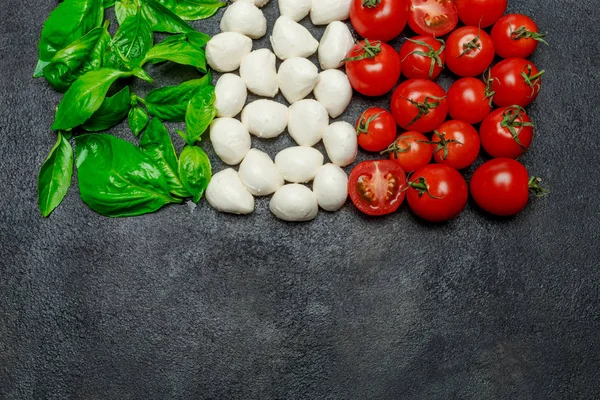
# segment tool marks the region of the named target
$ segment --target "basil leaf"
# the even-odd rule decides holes
[[[169,37],[149,50],[141,64],[148,62],[154,64],[166,61],[174,62],[183,65],[188,65],[196,67],[202,72],[207,72],[206,59],[204,49],[196,47],[189,42],[186,34],[180,34]]]
[[[197,92],[188,104],[185,119],[188,138],[188,144],[192,144],[198,141],[216,116],[217,115],[217,111],[214,105],[216,99],[215,94],[215,88],[212,86],[206,86]]]
[[[107,54],[106,66],[123,70],[131,70],[134,66],[138,66],[148,51],[152,47],[153,41],[153,35],[147,22],[143,17],[141,11],[126,18],[119,28],[112,42],[110,50]]]
[[[226,6],[226,2],[217,0],[158,0],[165,6],[170,9],[182,19],[185,20],[197,20],[209,18],[217,12],[219,8]]]
[[[128,116],[128,123],[131,130],[134,135],[137,136],[145,129],[148,124],[149,118],[147,112],[142,108],[137,106],[130,109]]]
[[[132,73],[115,70],[108,68],[102,68],[96,71],[92,71],[87,73],[75,81],[66,93],[58,107],[54,123],[52,127],[53,130],[67,130],[79,126],[85,122],[100,108],[109,89],[114,82],[120,78],[130,76]]]
[[[134,15],[138,13],[138,11],[141,7],[139,0],[118,0],[115,4],[115,13],[117,20],[120,25],[124,22],[127,17]]]
[[[126,117],[130,107],[131,96],[129,87],[125,87],[113,96],[105,99],[99,109],[92,115],[88,121],[84,123],[82,127],[86,130],[92,132],[98,132],[107,130],[121,122]]]
[[[197,91],[208,85],[213,81],[210,73],[202,78],[185,82],[177,86],[168,86],[156,89],[149,92],[144,101],[147,109],[149,113],[165,121],[176,122],[183,122],[185,119],[185,114],[187,109],[188,103]]]
[[[197,203],[203,195],[210,181],[212,175],[210,162],[207,155],[199,146],[184,146],[184,148],[180,156],[178,169],[180,177],[184,187],[192,196],[194,202]]]
[[[57,141],[41,168],[38,179],[38,203],[40,211],[43,217],[48,217],[57,206],[61,203],[70,187],[73,169],[73,150],[71,145],[61,132],[59,132]]]
[[[184,188],[179,176],[177,156],[169,134],[165,126],[159,120],[155,118],[149,124],[142,136],[139,145],[142,151],[153,160],[162,172],[166,179],[170,191],[173,195],[181,197],[192,197]]]
[[[106,134],[88,134],[76,137],[78,157],[77,161],[79,188],[81,197],[86,204],[93,210],[104,216],[115,217],[135,216],[153,212],[170,203],[178,203],[182,201],[172,197],[169,192],[166,179],[154,162],[135,146],[128,142]]]
[[[210,36],[204,33],[195,31],[193,32],[188,32],[186,33],[188,41],[194,46],[197,48],[203,48],[208,42],[211,38]]]
[[[170,33],[180,33],[193,32],[194,30],[189,24],[180,18],[172,11],[155,0],[140,0],[142,5],[142,12],[145,18],[151,26],[152,31]]]
[[[103,6],[104,8],[108,8],[114,6],[116,1],[117,0],[103,0]]]

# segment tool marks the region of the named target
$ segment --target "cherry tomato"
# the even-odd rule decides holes
[[[491,94],[486,85],[481,80],[474,78],[468,77],[457,80],[449,89],[447,97],[450,115],[453,119],[462,120],[471,124],[476,124],[482,121],[492,111],[491,100]]]
[[[446,93],[443,88],[436,83],[428,80],[420,79],[411,79],[400,84],[393,94],[391,102],[391,111],[398,125],[407,130],[412,130],[424,133],[432,131],[441,125],[447,117],[448,107]]]
[[[511,106],[494,110],[482,123],[480,129],[480,134],[482,145],[487,153],[496,158],[518,158],[529,149],[533,138],[533,125],[525,110],[519,106]]]
[[[527,16],[520,14],[509,14],[499,19],[494,25],[491,32],[491,36],[493,41],[496,53],[503,58],[527,58],[534,52],[538,45],[538,42],[547,43],[544,39],[545,35],[540,33],[536,24],[532,19]]]
[[[408,4],[407,0],[353,0],[350,11],[350,19],[353,26],[362,37],[374,40],[389,41],[400,35],[406,25],[408,17]]]
[[[441,125],[434,133],[432,140],[435,147],[434,152],[434,160],[438,163],[447,165],[457,169],[463,169],[473,164],[479,154],[480,148],[480,140],[478,132],[469,124],[463,121],[455,120],[450,120]]]
[[[393,142],[396,137],[397,127],[393,116],[387,111],[381,108],[371,107],[364,112],[359,118],[356,124],[356,128],[358,137],[358,144],[365,150],[371,152],[379,152],[387,148]]]
[[[431,164],[418,170],[412,175],[407,192],[407,200],[410,208],[416,215],[430,222],[440,222],[449,220],[459,215],[465,207],[468,197],[468,191],[467,184],[461,174],[455,169],[449,166],[441,164]]]
[[[366,161],[359,164],[352,170],[349,179],[349,194],[352,201],[357,208],[362,212],[369,215],[376,216],[389,214],[397,210],[405,199],[406,177],[405,173],[399,165],[393,161],[389,160],[379,160],[377,161]]]
[[[380,96],[392,90],[400,78],[401,72],[401,61],[398,53],[389,45],[380,41],[376,41],[372,42],[366,39],[353,46],[347,56],[346,63],[346,73],[353,88],[362,94],[369,96]]]
[[[451,32],[456,26],[458,22],[458,13],[453,0],[409,0],[409,16],[408,23],[411,29],[419,35],[434,36],[439,37]]]
[[[402,134],[391,144],[385,152],[389,152],[389,157],[402,167],[403,170],[408,173],[423,167],[429,164],[432,158],[433,152],[433,146],[423,134],[415,131],[410,131]]]
[[[465,26],[456,30],[448,37],[447,44],[447,58],[446,63],[449,69],[454,73],[460,76],[477,76],[482,74],[491,64],[495,56],[494,47],[491,37],[484,31],[475,26]]]
[[[539,71],[533,63],[524,59],[516,58],[510,58],[502,61],[493,67],[490,74],[491,88],[495,93],[493,98],[493,102],[500,107],[504,107],[512,105],[517,105],[525,107],[535,100],[541,88],[542,81],[541,77],[545,71]]]
[[[507,0],[455,0],[459,18],[466,25],[480,26],[482,28],[488,27],[494,24],[505,12],[507,5]]]
[[[444,49],[445,45],[445,41],[429,36],[418,36],[406,40],[400,50],[400,57],[402,61],[404,76],[410,79],[416,78],[433,80],[437,78],[443,69],[446,57]]]

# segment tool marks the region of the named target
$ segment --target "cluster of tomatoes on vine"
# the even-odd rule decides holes
[[[395,88],[389,110],[372,107],[365,111],[357,122],[358,143],[365,151],[389,154],[389,160],[369,161],[357,165],[350,175],[349,190],[352,201],[363,212],[370,215],[384,215],[396,211],[406,198],[412,211],[422,218],[434,222],[449,220],[459,215],[467,203],[469,188],[459,171],[470,166],[477,160],[481,146],[492,159],[485,163],[474,172],[470,182],[470,192],[476,203],[487,212],[501,216],[515,215],[525,208],[531,191],[538,195],[546,193],[517,159],[529,149],[533,138],[533,125],[525,109],[537,96],[541,88],[543,72],[527,59],[544,37],[531,17],[519,14],[504,15],[508,0],[354,0],[351,11],[351,23],[363,39],[352,48],[346,61],[346,72],[354,89],[365,96],[382,96]],[[447,92],[434,81],[446,66],[457,78]],[[399,51],[385,43],[401,35],[407,23],[418,36],[407,38]],[[404,132],[396,138],[398,125]],[[502,60],[492,66],[497,55]],[[406,79],[397,86],[402,74]],[[465,25],[457,28],[459,19]]]

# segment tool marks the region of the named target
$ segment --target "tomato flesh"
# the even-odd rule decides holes
[[[452,31],[456,26],[458,22],[458,13],[453,0],[410,0],[409,15],[408,23],[411,29],[420,35],[437,36],[442,36]]]
[[[401,205],[405,197],[406,179],[406,174],[400,166],[391,160],[380,160],[378,161],[366,161],[359,164],[352,171],[349,178],[349,195],[354,205],[362,212],[368,215],[375,216],[379,216],[389,214],[397,210]]]

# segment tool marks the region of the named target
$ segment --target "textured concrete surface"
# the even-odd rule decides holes
[[[36,61],[36,44],[43,20],[57,3],[47,0],[31,5],[13,0],[2,1],[0,31],[0,399],[491,399],[600,399],[599,240],[598,124],[599,68],[597,5],[591,0],[510,1],[510,10],[529,13],[549,35],[550,47],[541,47],[532,59],[547,71],[542,92],[529,112],[537,125],[535,144],[523,160],[532,173],[543,176],[553,195],[533,202],[520,216],[505,220],[490,218],[470,204],[457,220],[441,225],[422,224],[404,207],[397,214],[381,219],[366,218],[349,206],[334,214],[321,213],[314,222],[300,225],[282,223],[269,215],[267,199],[258,201],[256,214],[244,218],[218,214],[203,203],[192,215],[186,206],[172,206],[150,216],[113,220],[94,214],[80,201],[76,185],[50,219],[41,220],[36,207],[36,173],[55,140],[49,130],[59,96],[42,81],[29,78]],[[167,84],[193,76],[190,69],[164,65],[150,72]],[[367,104],[387,104],[387,98],[368,102],[359,97],[341,118],[352,122]],[[274,142],[255,142],[273,155],[291,142],[284,136]],[[218,18],[195,25],[213,35],[218,30]],[[277,8],[274,0],[265,9],[272,27]],[[123,126],[112,132],[133,139]],[[216,170],[223,167],[211,153]],[[447,88],[451,77],[444,75],[443,83]]]

